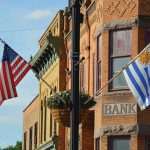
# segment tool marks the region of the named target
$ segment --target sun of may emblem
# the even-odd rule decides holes
[[[144,65],[148,65],[146,64],[150,63],[150,52],[148,51],[144,52],[140,57],[139,55],[139,62]]]

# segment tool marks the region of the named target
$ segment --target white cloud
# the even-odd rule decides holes
[[[38,19],[47,18],[51,16],[51,12],[49,8],[47,9],[38,9],[31,12],[27,15],[27,19]]]

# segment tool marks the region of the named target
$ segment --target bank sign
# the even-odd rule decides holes
[[[133,115],[137,114],[137,104],[133,103],[106,103],[102,105],[102,109],[103,113],[102,111],[103,116],[110,116],[125,115]]]

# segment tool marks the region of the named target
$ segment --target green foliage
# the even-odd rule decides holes
[[[11,145],[6,148],[2,149],[5,150],[22,150],[22,142],[21,141],[17,141],[15,146],[13,146]]]
[[[68,110],[71,106],[71,92],[69,91],[63,91],[57,94],[54,94],[48,98],[47,102],[47,106],[51,109],[61,109],[68,108]],[[80,106],[80,108],[83,109],[88,109],[96,104],[96,103],[95,99],[90,96],[87,94],[83,93],[79,93],[80,100],[79,98]],[[84,104],[89,98],[91,100],[88,103]]]

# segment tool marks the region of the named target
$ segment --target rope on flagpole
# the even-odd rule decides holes
[[[137,56],[122,68],[120,72],[119,72],[112,78],[99,90],[87,100],[84,104],[86,104],[93,98],[98,94],[110,83],[119,75],[123,72],[126,68],[127,67],[141,55],[150,48],[150,42]]]

